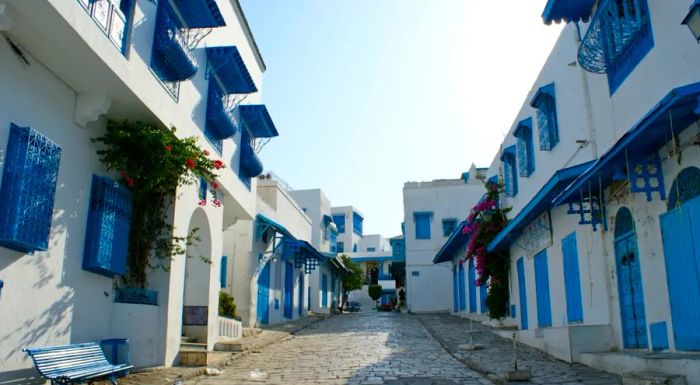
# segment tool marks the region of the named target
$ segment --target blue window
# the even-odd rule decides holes
[[[321,292],[321,306],[324,307],[324,308],[328,306],[328,280],[326,275],[322,273]]]
[[[0,245],[15,250],[27,253],[47,250],[52,218],[55,192],[61,154],[61,148],[49,139],[29,127],[20,127],[12,124],[5,154],[2,184],[0,191]]]
[[[546,250],[543,250],[535,256],[535,283],[536,289],[537,311],[538,327],[548,327],[552,325],[551,305],[548,272],[548,260]]]
[[[558,144],[559,140],[558,124],[556,106],[555,91],[554,82],[539,89],[532,101],[530,105],[537,110],[537,120],[539,132],[539,148],[543,151],[550,151]]]
[[[516,196],[518,192],[518,185],[516,161],[515,152],[515,144],[503,150],[501,157],[503,165],[504,182],[505,186],[505,192],[507,196],[512,197]]]
[[[82,268],[88,271],[109,277],[116,275],[124,275],[126,271],[130,227],[132,210],[131,193],[123,186],[109,178],[93,175],[85,241]]]
[[[227,287],[227,283],[228,261],[228,257],[226,256],[222,256],[221,262],[220,275],[220,284],[221,288],[225,288]]]
[[[450,236],[456,227],[457,223],[457,220],[453,218],[449,218],[451,219],[442,219],[443,236],[448,237]]]
[[[535,169],[534,158],[534,152],[532,128],[532,118],[528,118],[521,121],[514,132],[514,135],[517,139],[517,151],[519,170],[519,175],[522,177],[529,177]]]
[[[353,252],[357,252],[358,249],[357,244],[353,244],[352,252],[353,250]]]
[[[132,18],[134,2],[131,0],[78,0],[87,12],[120,52],[125,53],[127,40]]]
[[[343,253],[344,251],[344,242],[337,242],[336,245],[336,251],[339,253]]]
[[[206,202],[207,198],[207,194],[208,184],[204,178],[200,178],[200,181],[198,189],[198,196],[201,204],[201,202],[207,203]]]
[[[579,267],[578,251],[577,246],[576,233],[574,232],[562,239],[563,263],[567,310],[567,319],[569,323],[583,321],[582,298],[581,293]]]
[[[367,252],[375,252],[376,250],[376,248],[374,247],[368,247],[367,250]]]
[[[578,58],[580,64],[585,70],[595,73],[607,73],[610,91],[612,95],[654,46],[654,42],[647,0],[608,0],[599,2],[600,4],[579,49]]]
[[[333,215],[333,222],[336,224],[338,232],[342,234],[343,233],[345,233],[345,215],[343,214],[339,214],[337,215]]]
[[[414,216],[415,230],[415,235],[416,239],[431,239],[431,228],[432,212],[416,212],[412,215]]]
[[[527,330],[529,326],[528,317],[528,307],[527,294],[526,287],[527,287],[525,279],[526,279],[524,265],[524,260],[522,257],[517,260],[517,268],[518,284],[520,312],[520,328],[523,330]],[[515,313],[516,312],[512,311],[513,317],[515,317]]]
[[[354,232],[359,235],[362,236],[363,232],[363,218],[358,213],[354,212],[353,213],[353,232]]]

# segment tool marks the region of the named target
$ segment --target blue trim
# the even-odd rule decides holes
[[[554,206],[571,202],[579,197],[581,191],[588,190],[588,184],[595,183],[596,191],[606,189],[615,179],[626,179],[628,159],[634,161],[636,157],[645,157],[657,153],[660,147],[666,144],[672,136],[669,124],[669,116],[673,117],[673,134],[677,135],[698,119],[696,110],[700,93],[700,83],[695,83],[674,89],[656,105],[637,123],[614,144],[600,159],[577,178],[558,196],[552,201]]]
[[[271,219],[261,214],[256,214],[255,241],[261,239],[263,232],[270,228],[274,229],[279,234],[292,240],[297,240],[285,227]]]
[[[569,22],[588,21],[592,12],[592,8],[596,1],[597,0],[548,0],[542,15],[545,24],[551,24],[553,21],[557,23],[562,21]]]
[[[232,113],[227,108],[224,102],[225,95],[218,83],[214,79],[210,79],[209,83],[207,104],[205,129],[204,134],[221,155],[222,145],[222,140],[233,137],[237,133],[238,129]]]
[[[236,109],[238,113],[238,120],[241,126],[246,128],[250,133],[253,138],[270,138],[279,136],[277,130],[265,105],[239,105]]]
[[[160,1],[158,6],[152,51],[151,67],[156,75],[164,82],[174,82],[186,80],[192,78],[196,73],[198,69],[198,65],[190,49],[187,45],[183,30],[183,25],[175,15],[173,10],[167,1]]]
[[[218,47],[207,47],[206,52],[210,67],[209,70],[217,75],[223,86],[227,94],[247,94],[257,92],[258,90],[238,50],[236,46],[220,46]]]
[[[443,235],[445,237],[449,237],[457,226],[457,219],[453,218],[444,218],[446,219],[442,219],[442,223]]]
[[[669,350],[669,342],[667,324],[666,322],[657,322],[649,325],[651,337],[652,350],[656,351]]]
[[[534,172],[535,168],[533,128],[532,118],[527,118],[520,121],[513,134],[518,139],[517,144],[517,153],[519,169],[519,175],[522,177],[529,177]]]
[[[345,233],[345,214],[334,214],[333,216],[332,214],[333,222],[336,224],[338,232],[342,234],[343,233]]]
[[[530,104],[537,110],[537,119],[539,135],[539,148],[543,151],[550,151],[559,143],[559,133],[554,82],[550,84],[540,87]]]
[[[583,310],[581,288],[578,250],[576,232],[573,232],[561,240],[562,246],[563,265],[567,314],[567,319],[568,323],[579,322],[583,322]]]
[[[221,260],[220,273],[220,286],[222,289],[227,287],[228,258],[227,256],[222,256]]]
[[[243,131],[241,137],[240,162],[240,167],[239,178],[250,180],[250,179],[256,177],[262,173],[264,168],[261,161],[255,152],[252,145],[251,140],[247,131]]]
[[[519,295],[520,315],[520,328],[523,330],[527,330],[529,326],[528,319],[528,311],[527,292],[526,277],[524,267],[524,258],[522,257],[517,260],[516,265],[518,280]]]
[[[503,163],[504,173],[504,183],[506,196],[513,197],[517,195],[518,191],[518,179],[516,159],[516,145],[512,145],[502,150],[501,158],[500,158]]]
[[[214,28],[226,26],[226,24],[216,3],[216,0],[173,0],[183,18],[184,18],[188,28]]]
[[[593,161],[589,162],[557,171],[550,179],[507,226],[489,243],[487,250],[489,252],[496,250],[504,250],[520,235],[524,228],[545,211],[556,206],[551,203],[554,198],[573,180],[583,172],[591,167]]]
[[[431,227],[433,212],[414,212],[413,215],[415,226],[415,238],[423,240],[431,238]]]
[[[548,266],[548,259],[546,250],[543,250],[534,256],[535,264],[535,283],[536,291],[538,327],[548,327],[552,326],[552,320],[549,279]]]
[[[463,221],[456,227],[448,239],[443,245],[436,255],[433,260],[433,264],[447,262],[453,259],[457,251],[469,241],[470,235],[464,233],[463,230],[469,222]]]

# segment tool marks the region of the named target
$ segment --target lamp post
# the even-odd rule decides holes
[[[682,22],[682,25],[687,25],[696,40],[700,44],[700,0],[694,0],[693,4],[691,5],[688,13]]]

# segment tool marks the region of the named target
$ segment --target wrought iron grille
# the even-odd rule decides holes
[[[539,146],[541,151],[550,151],[555,147],[559,140],[557,116],[555,99],[548,95],[542,95],[536,104],[537,112],[537,117],[539,132]]]
[[[48,247],[55,193],[61,153],[61,148],[56,144],[30,127],[20,127],[12,124],[6,153],[2,184],[0,188],[0,221],[0,245],[19,251],[27,253],[46,250]]]

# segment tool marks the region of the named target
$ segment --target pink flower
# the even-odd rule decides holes
[[[214,167],[217,169],[221,169],[225,167],[225,164],[220,160],[215,160],[213,163]]]
[[[206,206],[206,200],[200,200],[198,204],[200,206]]]
[[[215,189],[215,190],[219,188],[219,183],[215,181],[215,182],[212,183],[212,188]]]
[[[190,158],[189,157],[186,161],[186,165],[191,169],[194,169],[196,164],[194,160]]]
[[[217,199],[214,199],[212,202],[212,204],[216,207],[221,207],[221,201]]]

